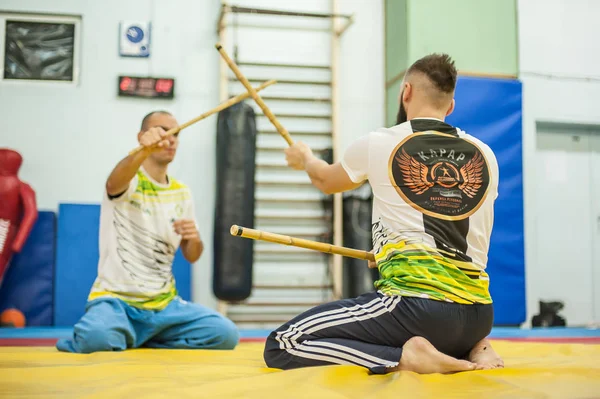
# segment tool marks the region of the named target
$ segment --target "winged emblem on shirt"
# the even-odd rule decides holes
[[[414,158],[407,154],[403,148],[401,155],[396,155],[395,159],[397,161],[403,176],[404,184],[410,188],[414,192],[419,195],[423,193],[435,185],[428,180],[429,168],[425,165],[419,162]]]
[[[175,251],[173,246],[157,235],[139,226],[124,215],[117,207],[114,211],[114,222],[117,238],[117,250],[123,266],[132,277],[148,290],[160,290],[172,281],[172,267]]]
[[[484,159],[480,153],[476,152],[474,157],[465,164],[458,170],[449,162],[441,161],[429,167],[408,154],[403,148],[401,154],[396,155],[395,159],[401,171],[405,185],[418,195],[422,194],[437,184],[446,188],[450,188],[457,186],[465,194],[470,198],[474,198],[481,187],[483,183],[483,170],[485,163]]]
[[[482,174],[485,161],[480,153],[476,153],[474,157],[464,165],[461,167],[460,172],[463,182],[459,187],[465,194],[471,198],[475,197],[483,182]]]

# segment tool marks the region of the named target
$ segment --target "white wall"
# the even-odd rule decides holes
[[[527,313],[527,324],[538,311],[539,287],[544,284],[544,273],[552,273],[548,266],[539,264],[536,257],[537,249],[536,244],[535,209],[537,202],[543,200],[536,197],[535,171],[538,166],[535,162],[536,150],[536,121],[600,125],[600,53],[594,50],[600,40],[600,26],[597,22],[597,17],[600,13],[600,2],[589,0],[518,0],[520,60],[520,77],[523,82],[523,139],[525,218]],[[569,295],[561,292],[559,296]]]
[[[342,152],[355,139],[383,126],[385,121],[384,30],[384,9],[382,0],[339,0],[339,12],[343,14],[355,14],[355,20],[352,26],[342,36],[340,44],[340,120],[340,148]]]
[[[593,77],[600,78],[599,53],[593,50],[597,47],[597,41],[600,37],[600,26],[597,22],[597,17],[600,10],[600,3],[596,0],[518,0],[520,68],[521,73],[544,73],[577,77]]]
[[[181,123],[215,106],[219,101],[219,55],[213,45],[219,40],[214,30],[221,3],[217,0],[179,0],[171,2],[152,0],[121,1],[39,0],[3,0],[0,6],[1,11],[81,15],[82,19],[80,82],[76,87],[52,84],[6,82],[0,85],[0,106],[3,124],[0,145],[14,148],[23,154],[24,163],[20,176],[35,188],[40,209],[56,210],[59,202],[98,203],[102,194],[103,184],[112,167],[136,145],[136,136],[142,116],[156,108],[171,110]],[[356,22],[344,35],[341,46],[341,141],[344,149],[350,140],[382,125],[384,121],[383,66],[383,13],[381,0],[340,0],[340,13],[355,13]],[[214,203],[215,157],[214,153],[216,120],[214,116],[182,132],[180,149],[170,172],[190,186],[194,194],[201,233],[206,245],[206,252],[194,266],[193,281],[194,300],[214,308],[216,302],[212,293],[212,234]],[[176,98],[172,100],[123,99],[116,96],[118,74],[170,76],[176,79]],[[129,19],[152,20],[151,58],[147,59],[131,59],[118,57],[118,22]],[[325,12],[332,6],[329,0],[293,1],[241,0],[232,4],[304,11]],[[260,43],[266,51],[274,51],[277,38],[272,36],[273,43]]]

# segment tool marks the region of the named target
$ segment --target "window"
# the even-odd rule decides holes
[[[0,44],[2,67],[0,79],[4,81],[42,81],[76,83],[78,75],[80,21],[79,17],[12,14],[6,14],[0,14]]]

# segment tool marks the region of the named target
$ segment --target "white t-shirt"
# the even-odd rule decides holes
[[[373,190],[372,238],[374,251],[381,277],[374,285],[389,295],[413,296],[468,304],[492,302],[488,289],[489,279],[485,272],[494,216],[493,206],[498,194],[499,171],[495,155],[488,146],[476,138],[437,119],[422,118],[409,121],[391,128],[380,129],[358,139],[347,149],[341,163],[351,180],[356,183],[368,180]]]
[[[92,300],[100,297],[109,296],[120,298],[131,305],[147,309],[163,309],[177,294],[172,269],[173,258],[181,242],[181,236],[175,233],[172,224],[176,220],[182,218],[196,220],[190,189],[170,176],[167,184],[161,184],[155,181],[141,168],[131,182],[127,191],[118,197],[112,199],[105,193],[101,206],[99,243],[100,253],[97,276],[88,299]]]

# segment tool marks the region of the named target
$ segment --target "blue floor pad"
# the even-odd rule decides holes
[[[576,328],[565,327],[525,329],[509,327],[497,327],[492,330],[490,338],[567,338],[594,337],[600,337],[600,329]],[[13,328],[0,328],[0,339],[5,338],[67,338],[72,336],[72,328],[54,327],[28,327],[23,329]],[[245,329],[241,329],[240,333],[241,339],[249,339],[266,338],[271,330]]]

